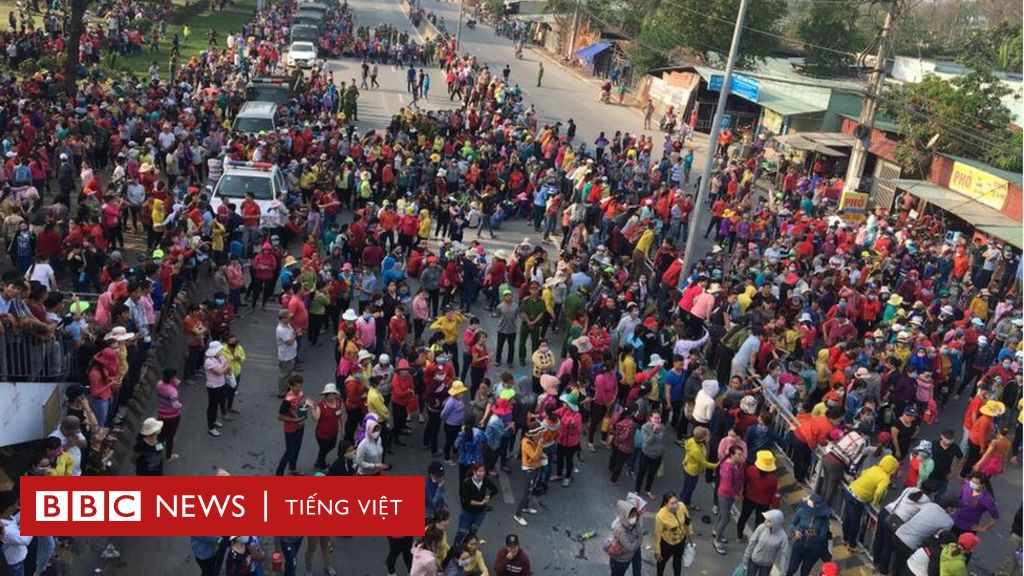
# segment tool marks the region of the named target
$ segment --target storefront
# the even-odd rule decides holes
[[[1009,244],[1019,250],[1024,246],[1024,224],[1022,220],[1022,176],[994,168],[969,159],[940,154],[933,157],[929,179],[924,181],[900,179],[894,180],[897,191],[896,209],[907,211],[911,219],[929,215],[941,219],[949,231],[971,236],[979,235]]]

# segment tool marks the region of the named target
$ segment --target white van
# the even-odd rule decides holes
[[[241,109],[235,117],[232,124],[232,130],[239,133],[252,134],[257,134],[261,132],[270,133],[275,131],[277,127],[276,118],[278,106],[271,102],[248,101],[244,103]]]

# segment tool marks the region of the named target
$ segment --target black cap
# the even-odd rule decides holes
[[[506,542],[506,547],[517,547],[520,545],[518,536],[514,534],[510,534],[506,536],[505,544]]]
[[[443,476],[445,471],[444,466],[440,461],[435,460],[431,462],[428,466],[428,473],[433,476]]]
[[[74,384],[67,387],[65,391],[65,394],[68,401],[71,401],[77,398],[86,394],[86,388],[82,385],[78,384]]]

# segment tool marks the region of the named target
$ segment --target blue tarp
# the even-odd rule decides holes
[[[595,56],[612,46],[608,43],[603,42],[599,42],[584,48],[576,52],[575,55],[588,63],[592,63]]]

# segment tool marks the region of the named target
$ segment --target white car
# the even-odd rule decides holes
[[[278,166],[270,163],[227,161],[224,166],[224,172],[218,181],[213,185],[210,198],[210,206],[215,212],[223,202],[230,202],[239,206],[248,193],[252,193],[261,210],[261,225],[265,224],[270,211],[275,210],[287,197],[288,193],[286,179]]]
[[[288,50],[286,62],[289,67],[308,68],[312,66],[317,58],[317,52],[316,48],[312,42],[304,41],[297,41],[292,43]]]

